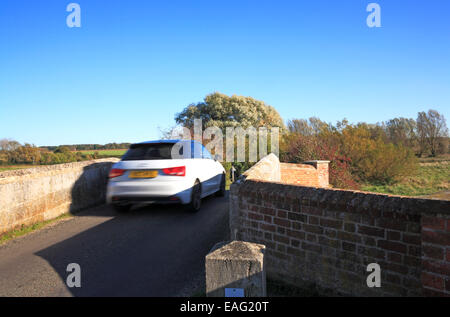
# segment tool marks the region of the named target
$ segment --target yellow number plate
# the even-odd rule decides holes
[[[129,178],[153,178],[157,176],[158,174],[158,172],[156,171],[131,171],[129,175]]]

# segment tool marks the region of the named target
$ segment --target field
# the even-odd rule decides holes
[[[121,156],[128,150],[124,149],[113,149],[111,150],[93,150],[77,151],[74,152],[80,152],[84,154],[90,154],[92,155],[96,152],[98,152],[99,156],[104,157],[116,157]]]
[[[362,186],[362,190],[367,191],[408,196],[422,196],[431,198],[450,199],[450,161],[439,159],[430,160],[420,163],[419,169],[415,175],[410,176],[395,184],[389,185],[375,185],[367,184]]]
[[[434,157],[420,158],[419,161],[421,163],[429,163],[446,162],[450,162],[450,154],[444,154],[436,157]]]

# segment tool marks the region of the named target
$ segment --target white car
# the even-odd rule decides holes
[[[132,144],[119,162],[114,164],[110,170],[106,196],[107,202],[120,212],[128,211],[134,203],[149,203],[153,202],[164,203],[180,203],[186,205],[193,211],[199,211],[201,204],[201,199],[214,193],[219,196],[225,195],[225,189],[226,173],[221,163],[214,159],[204,146],[199,142],[188,140],[158,140]]]

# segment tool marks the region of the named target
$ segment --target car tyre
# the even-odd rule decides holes
[[[191,199],[190,203],[188,205],[188,210],[192,212],[197,212],[200,210],[201,206],[201,185],[199,181],[197,179],[192,190]]]
[[[222,174],[220,188],[216,193],[216,196],[221,197],[225,196],[226,190],[226,178],[225,174]]]

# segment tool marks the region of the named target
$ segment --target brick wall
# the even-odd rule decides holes
[[[441,215],[424,215],[422,218],[422,232],[421,236],[422,244],[422,273],[421,278],[424,289],[424,294],[432,296],[450,296],[450,217]]]
[[[330,161],[312,161],[304,163],[311,164],[317,169],[318,173],[318,177],[319,187],[328,187],[329,185],[329,165]]]
[[[320,187],[329,187],[329,173],[328,169],[329,161],[309,161],[301,164],[280,163],[281,175],[281,182],[288,184],[292,184],[305,186]]]
[[[308,186],[319,187],[318,174],[316,168],[310,165],[304,164],[293,164],[281,163],[281,180],[283,183],[301,185]]]
[[[267,273],[269,277],[303,287],[315,287],[321,292],[359,296],[375,295],[390,296],[449,295],[450,265],[450,232],[450,201],[410,198],[336,189],[305,187],[289,184],[243,179],[231,185],[230,197],[230,230],[236,239],[259,243],[266,245]],[[367,288],[366,279],[369,274],[366,270],[368,263],[378,263],[381,268],[381,288]]]

